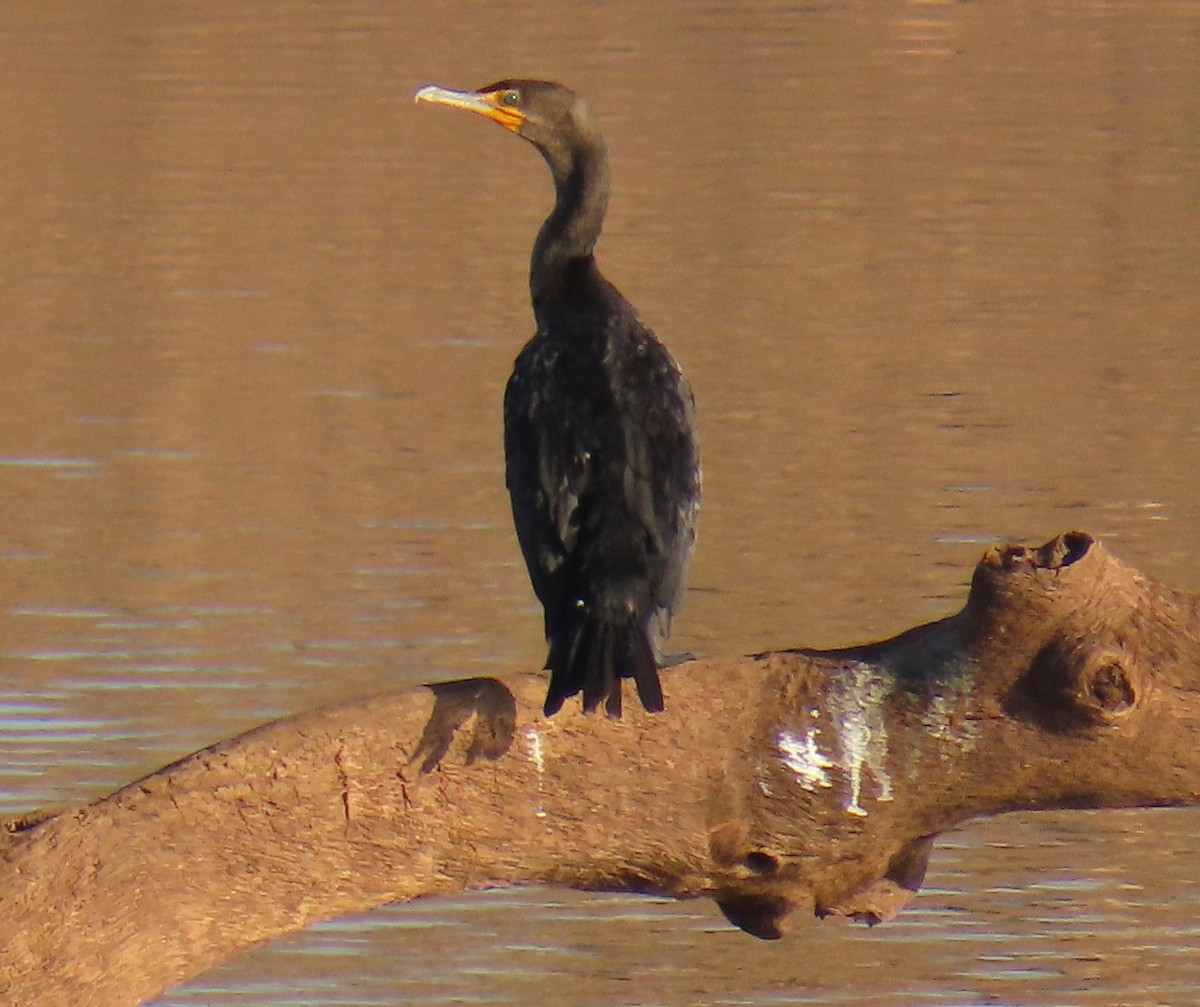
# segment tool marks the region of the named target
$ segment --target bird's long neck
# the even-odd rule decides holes
[[[539,307],[552,300],[565,286],[569,273],[583,261],[590,260],[601,231],[609,195],[609,170],[607,154],[602,139],[596,137],[567,151],[542,151],[555,181],[556,201],[554,208],[542,225],[532,251],[530,285],[535,314],[541,323]]]

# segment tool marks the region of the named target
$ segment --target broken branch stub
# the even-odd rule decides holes
[[[962,612],[879,643],[833,651],[800,650],[685,664],[664,674],[667,711],[653,716],[631,709],[622,721],[583,715],[570,705],[549,721],[539,713],[545,680],[539,675],[447,683],[312,712],[277,722],[195,754],[86,808],[23,824],[9,836],[0,865],[0,992],[11,1002],[109,1007],[140,1003],[243,949],[315,921],[432,894],[530,882],[715,898],[730,921],[758,937],[776,938],[797,907],[873,921],[891,918],[921,885],[934,836],[967,818],[1016,809],[1195,804],[1200,797],[1200,601],[1163,586],[1119,562],[1088,535],[1068,532],[1043,546],[993,548],[978,566]]]

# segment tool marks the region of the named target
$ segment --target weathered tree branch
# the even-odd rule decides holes
[[[327,918],[437,893],[532,882],[715,898],[730,920],[757,937],[778,937],[786,916],[800,906],[875,921],[892,917],[921,883],[933,836],[967,818],[1016,809],[1196,804],[1200,799],[1200,598],[1166,588],[1117,561],[1085,533],[1068,533],[1039,548],[995,548],[982,559],[962,612],[881,643],[832,652],[794,651],[690,663],[664,675],[668,712],[651,717],[631,708],[620,722],[567,709],[549,721],[539,714],[545,679],[536,675],[435,685],[280,720],[184,759],[85,808],[16,827],[0,857],[0,988],[6,1003],[114,1006],[139,1003],[251,945]]]

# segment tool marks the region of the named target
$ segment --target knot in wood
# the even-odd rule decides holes
[[[1072,565],[1082,559],[1095,543],[1094,537],[1084,532],[1072,531],[1061,534],[1039,547],[1030,547],[1021,545],[997,547],[988,553],[983,561],[1006,571],[1013,571],[1021,569],[1050,570],[1059,570]]]
[[[1093,536],[1083,532],[1066,532],[1038,547],[1020,546],[996,546],[987,552],[974,571],[967,609],[986,635],[1005,634],[1004,623],[1022,622],[1026,627],[1034,620],[1042,622],[1059,618],[1079,604],[1079,585],[1086,585],[1113,561]]]
[[[1056,733],[1082,730],[1121,722],[1136,708],[1141,697],[1143,676],[1137,663],[1125,647],[1117,643],[1096,644],[1090,641],[1057,640],[1043,647],[1033,660],[1027,673],[1016,682],[1005,704],[1010,714],[1035,723],[1043,729]]]
[[[744,857],[744,864],[752,874],[762,877],[770,877],[775,875],[779,870],[780,865],[776,858],[770,854],[759,851],[751,851]]]
[[[1088,655],[1078,673],[1078,684],[1075,698],[1079,708],[1096,722],[1112,723],[1124,718],[1133,710],[1140,695],[1131,659],[1123,650],[1105,648]]]

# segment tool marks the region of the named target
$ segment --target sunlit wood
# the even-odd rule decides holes
[[[630,708],[622,721],[581,714],[573,703],[550,721],[539,713],[545,680],[539,675],[440,684],[312,712],[270,724],[186,758],[87,807],[13,825],[0,866],[0,992],[9,1004],[135,1005],[252,945],[323,919],[434,894],[534,882],[597,890],[624,890],[714,898],[730,920],[757,937],[776,938],[796,908],[877,921],[892,917],[920,885],[933,837],[964,819],[1016,809],[1189,805],[1200,802],[1200,598],[1170,589],[1119,562],[1086,533],[1067,533],[1038,548],[996,547],[978,564],[967,603],[958,614],[880,643],[836,651],[797,651],[693,662],[664,674],[668,712],[652,716]]]

